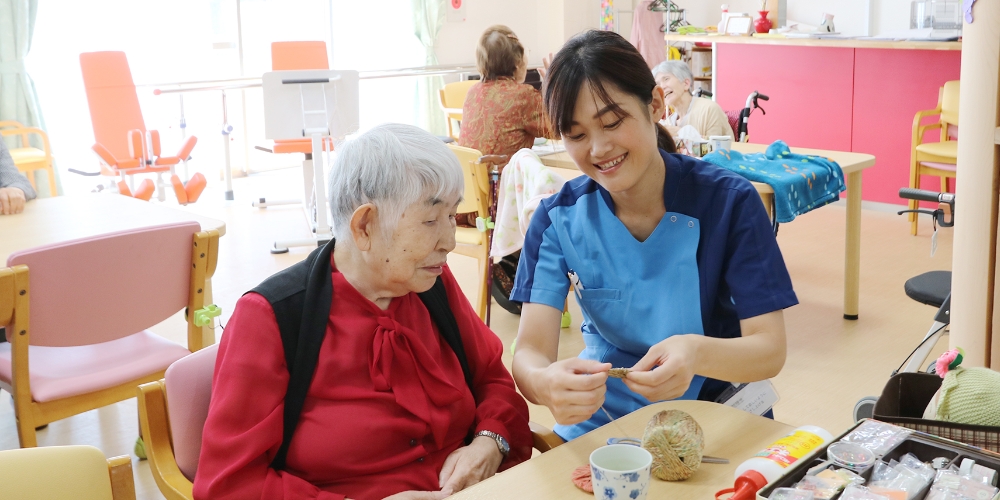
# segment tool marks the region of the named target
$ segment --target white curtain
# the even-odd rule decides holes
[[[29,52],[38,8],[38,0],[0,0],[0,121],[11,120],[19,122],[26,126],[45,128],[34,84],[25,67],[25,58]],[[38,171],[34,173],[39,197],[54,196],[50,191],[45,171]],[[32,136],[33,146],[42,148],[41,140]],[[61,190],[59,176],[56,172],[57,189]]]
[[[439,32],[445,22],[446,14],[446,0],[412,0],[415,34],[426,50],[426,65],[431,66],[436,65],[438,61],[434,47]],[[419,115],[425,129],[436,135],[446,135],[446,130],[443,112],[439,105],[439,91],[443,86],[443,79],[438,76],[421,78],[417,88]]]

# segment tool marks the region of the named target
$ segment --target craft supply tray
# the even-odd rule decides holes
[[[907,453],[912,453],[920,460],[928,463],[939,456],[948,459],[950,463],[960,463],[963,458],[968,458],[976,461],[976,463],[1000,472],[1000,455],[992,452],[954,441],[923,433],[914,431],[908,437],[879,458],[886,462],[892,459],[898,460]],[[758,500],[766,500],[776,488],[791,488],[812,470],[818,467],[833,466],[827,459],[827,446],[839,441],[852,432],[858,426],[854,426],[846,432],[824,446],[814,455],[791,468],[787,473],[757,492]],[[868,481],[875,467],[870,467],[860,475]],[[922,500],[930,488],[928,484],[914,499]],[[830,500],[838,500],[839,494]]]

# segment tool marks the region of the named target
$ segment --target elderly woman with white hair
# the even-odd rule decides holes
[[[656,82],[664,90],[664,99],[673,112],[669,111],[664,125],[672,136],[676,136],[680,128],[686,125],[692,125],[702,137],[719,136],[735,137],[725,113],[717,103],[710,99],[692,96],[693,75],[687,63],[676,60],[667,60],[655,66],[652,71]]]
[[[463,192],[463,174],[456,158],[439,139],[413,126],[389,124],[377,127],[342,145],[332,169],[329,192],[336,239],[311,254],[306,260],[269,278],[239,300],[220,343],[212,396],[194,488],[195,498],[333,499],[354,498],[438,499],[449,495],[531,457],[531,443],[527,407],[501,361],[502,343],[478,318],[445,262],[455,243],[455,214]]]

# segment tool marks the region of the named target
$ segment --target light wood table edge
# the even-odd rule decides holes
[[[743,461],[776,440],[793,431],[792,426],[712,402],[687,400],[661,402],[650,405],[514,467],[449,497],[456,499],[490,499],[595,498],[572,485],[570,478],[571,470],[589,463],[589,455],[595,449],[606,444],[608,437],[619,437],[624,430],[634,437],[641,437],[646,424],[653,415],[662,410],[676,409],[689,413],[699,424],[705,435],[704,454],[730,459],[730,464],[703,464],[689,480],[677,482],[669,482],[653,479],[648,497],[678,500],[711,498],[716,491],[732,486],[735,469]]]

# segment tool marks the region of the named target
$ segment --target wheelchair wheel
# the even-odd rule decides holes
[[[874,408],[878,398],[874,396],[866,396],[868,397],[861,398],[855,405],[853,413],[854,421],[858,422],[865,418],[873,418]]]

